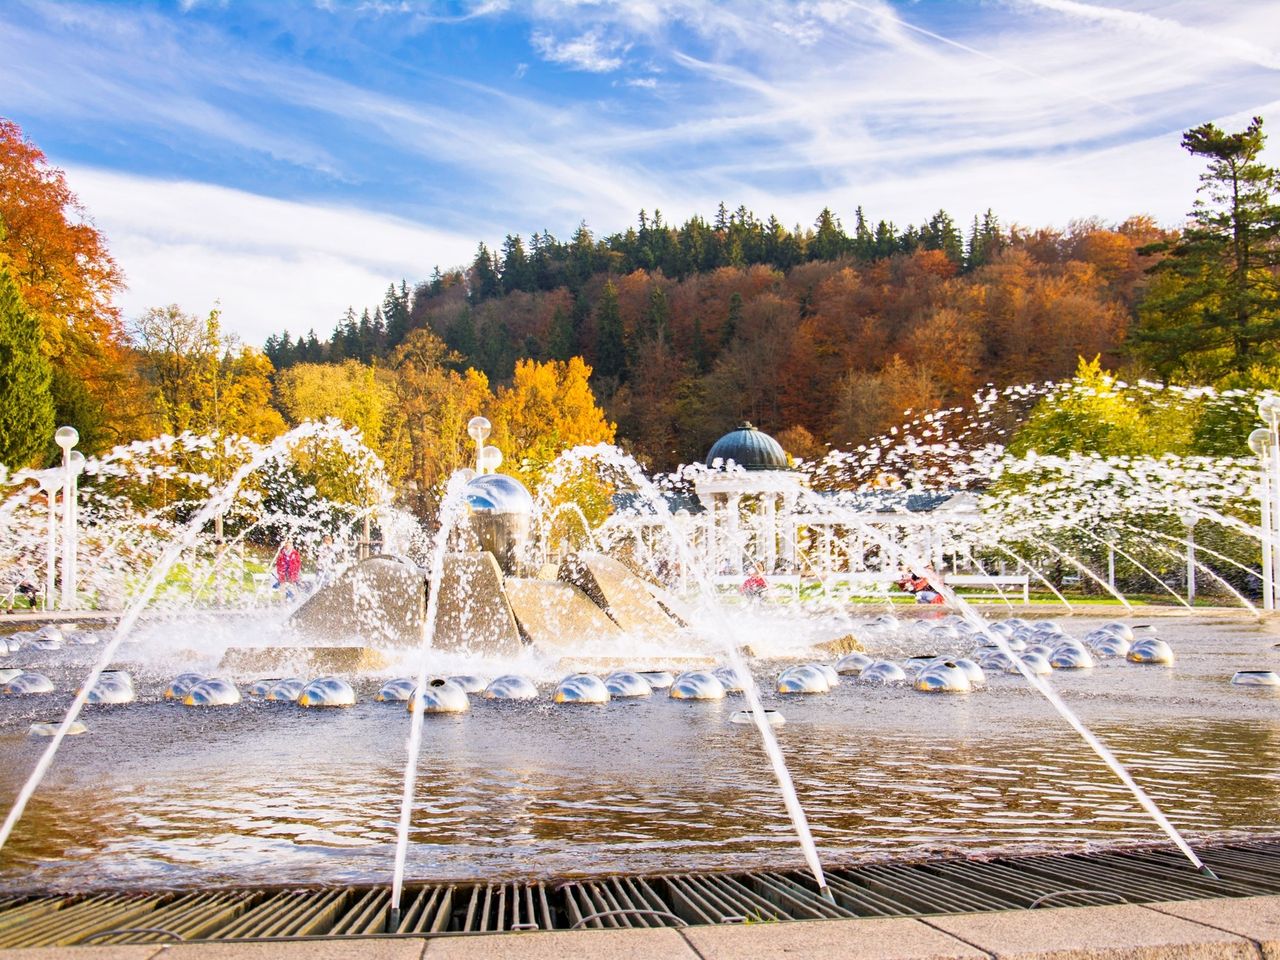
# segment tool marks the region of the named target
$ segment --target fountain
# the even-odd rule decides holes
[[[413,883],[446,876],[531,878],[503,849],[524,846],[543,877],[579,871],[582,850],[604,871],[675,872],[807,864],[811,892],[838,907],[822,863],[932,849],[1072,849],[1105,841],[1155,841],[1124,806],[1136,800],[1195,866],[1204,867],[1185,840],[1259,829],[1254,807],[1207,784],[1162,785],[1157,805],[1141,785],[1170,756],[1168,773],[1214,749],[1218,770],[1257,749],[1269,701],[1273,662],[1226,658],[1272,656],[1248,632],[1260,583],[1233,540],[1212,540],[1210,525],[1241,539],[1255,533],[1232,502],[1252,485],[1252,465],[1236,461],[1148,463],[1066,455],[1011,462],[988,443],[957,451],[958,432],[942,417],[921,418],[893,443],[798,465],[750,424],[731,432],[703,463],[654,479],[611,447],[567,451],[533,495],[497,467],[481,437],[478,468],[452,477],[429,542],[397,510],[358,440],[322,424],[257,449],[239,441],[169,438],[83,465],[78,598],[107,607],[128,603],[108,637],[87,609],[77,625],[19,637],[0,652],[0,754],[10,763],[0,786],[19,796],[0,831],[0,889],[28,887],[51,828],[35,796],[55,798],[86,851],[55,865],[41,882],[72,889],[124,840],[95,845],[75,816],[75,764],[103,778],[122,823],[200,814],[165,786],[168,813],[152,810],[115,768],[176,784],[179,756],[209,756],[218,773],[208,789],[236,798],[223,829],[257,844],[258,814],[275,809],[277,769],[309,789],[293,817],[319,826],[299,830],[282,878],[252,856],[204,857],[219,840],[161,836],[197,883],[323,882],[339,849],[355,876],[391,885],[379,908],[394,932],[412,920]],[[252,546],[284,529],[305,544],[368,519],[383,534],[290,605],[256,581]],[[587,463],[635,493],[575,552],[549,541],[558,483]],[[332,501],[285,462],[310,441],[334,443],[365,481],[358,500]],[[35,551],[48,535],[46,504],[30,490],[0,504],[15,551]],[[1190,538],[1141,527],[1143,513],[1197,517],[1196,559],[1171,578],[1167,556]],[[1184,595],[1195,572],[1238,602],[1241,617],[1209,625]],[[1123,586],[1144,581],[1166,598],[1157,637],[1114,614],[1138,608]],[[923,764],[941,773],[940,795],[963,797],[948,831],[920,828],[941,812],[916,776]],[[904,606],[897,585],[906,570],[922,575],[948,603]],[[1002,792],[1040,768],[1049,783],[1035,809]],[[326,787],[306,771],[331,753],[355,782]],[[126,887],[159,883],[156,865],[129,860],[114,873]],[[1053,622],[1024,596],[1038,577],[1068,619]],[[1118,600],[1092,617],[1070,575]],[[1153,736],[1160,747],[1136,779],[1122,763]],[[139,476],[170,489],[163,504],[138,497]],[[114,745],[127,730],[151,746],[134,759]],[[992,619],[972,606],[987,599],[1023,616]],[[1177,754],[1185,722],[1201,727],[1195,750]],[[32,768],[25,737],[53,734]],[[74,761],[53,761],[64,738],[79,732]],[[666,809],[694,810],[679,828],[660,822]],[[1053,728],[1056,714],[1081,738],[1080,746]],[[981,488],[992,475],[1011,478],[1003,493]],[[643,809],[649,840],[626,826]],[[756,573],[766,582],[761,596],[743,588]],[[211,540],[216,515],[231,545]],[[791,834],[759,826],[786,819]],[[691,490],[708,510],[687,510]],[[754,727],[763,751],[742,738]]]

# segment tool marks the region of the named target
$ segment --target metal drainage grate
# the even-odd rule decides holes
[[[645,928],[806,919],[912,916],[1079,905],[1280,894],[1280,841],[1258,841],[1205,847],[1198,852],[1218,879],[1199,874],[1174,852],[1150,849],[1113,851],[1104,853],[870,864],[828,871],[828,882],[835,903],[821,897],[810,875],[799,872],[625,876],[544,883],[423,884],[405,890],[398,927],[387,931],[391,891],[385,887],[358,887],[123,893],[0,898],[0,948],[322,937],[426,936],[532,930]]]

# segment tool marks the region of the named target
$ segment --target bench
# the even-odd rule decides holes
[[[975,574],[973,575],[947,575],[944,581],[948,586],[956,588],[964,587],[995,588],[994,590],[982,593],[965,594],[966,599],[994,599],[1003,600],[1011,593],[1021,595],[1021,603],[1029,604],[1029,575],[997,575]]]

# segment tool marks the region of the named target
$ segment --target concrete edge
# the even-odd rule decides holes
[[[1126,905],[1158,918],[1177,921],[1203,936],[1156,945],[1139,940],[1128,942],[1110,932],[1106,948],[1101,949],[1087,936],[1110,907],[1065,907],[946,915],[945,919],[991,917],[1025,920],[1042,913],[1060,930],[1064,925],[1080,932],[1081,944],[1077,947],[1059,942],[1028,951],[1006,952],[967,940],[942,927],[943,916],[786,921],[761,926],[756,931],[774,941],[784,929],[795,928],[797,944],[820,929],[838,936],[843,956],[882,960],[891,957],[901,960],[912,954],[871,948],[877,938],[869,935],[876,924],[909,921],[920,923],[953,944],[954,950],[928,953],[931,958],[972,956],[976,951],[989,958],[1048,956],[1094,960],[1141,956],[1146,960],[1218,956],[1207,948],[1214,944],[1238,944],[1242,952],[1260,960],[1269,955],[1263,940],[1227,926],[1181,917],[1167,909],[1170,903]],[[269,942],[208,941],[179,945],[145,945],[106,947],[59,947],[0,949],[0,960],[41,960],[58,957],[88,960],[160,960],[178,950],[182,957],[228,960],[238,957],[261,957],[264,951],[284,957],[301,956],[310,944],[310,956],[328,955],[334,944],[346,943],[351,957],[379,955],[377,944],[389,945],[398,941],[373,939],[344,941],[317,939]],[[537,933],[463,935],[451,938],[451,952],[472,955],[479,960],[493,955],[499,942],[503,946],[498,955],[517,957],[527,953],[519,945],[527,937],[530,957],[542,954],[533,950],[535,940],[545,933],[572,934],[568,931],[545,931]],[[702,953],[689,935],[691,931],[722,928],[672,928],[693,956],[706,960],[717,960],[720,952]],[[417,946],[429,957],[434,939],[406,938],[398,943]],[[751,927],[735,927],[735,938],[751,939]],[[1280,919],[1280,897],[1262,898],[1273,902]],[[1237,897],[1222,900],[1186,901],[1192,903],[1233,902]],[[622,941],[631,930],[616,930]],[[328,949],[316,950],[322,944],[330,945]]]

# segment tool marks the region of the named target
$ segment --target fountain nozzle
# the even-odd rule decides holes
[[[836,903],[835,899],[828,885],[824,884],[820,887],[819,893],[823,898],[833,905],[837,904]]]
[[[393,905],[389,907],[386,933],[396,933],[400,925],[401,915],[400,909],[398,905]]]

